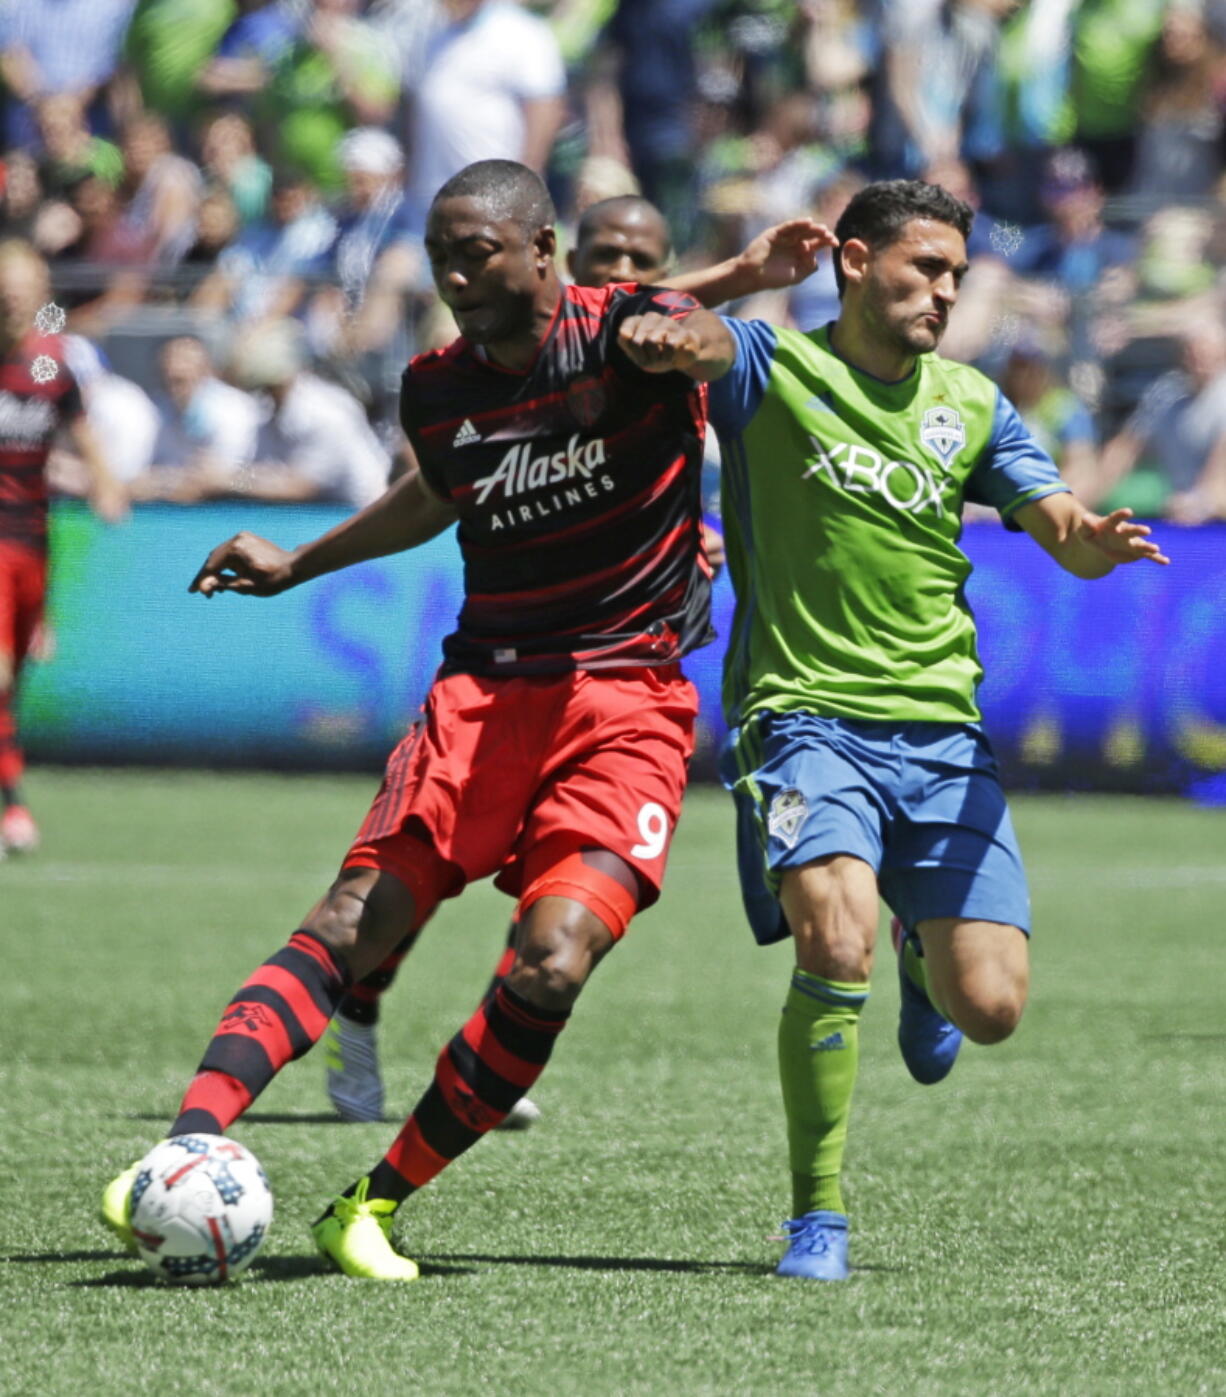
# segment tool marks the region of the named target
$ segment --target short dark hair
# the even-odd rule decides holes
[[[666,259],[672,253],[671,238],[666,220],[660,210],[648,199],[640,195],[629,194],[610,197],[593,203],[584,210],[578,221],[575,238],[577,245],[592,235],[594,228],[600,225],[604,217],[620,212],[628,213],[633,210],[640,210],[654,216],[659,222],[664,239],[664,251]]]
[[[849,239],[859,239],[875,250],[888,246],[902,236],[906,224],[915,219],[927,219],[953,226],[966,240],[969,236],[974,214],[972,207],[940,186],[919,180],[890,180],[871,183],[856,193],[841,214],[835,228],[839,246],[834,253],[834,269],[838,293],[841,298],[847,284],[840,257],[842,246]]]
[[[433,197],[432,206],[445,198],[470,198],[480,201],[497,221],[511,220],[519,224],[524,231],[531,234],[556,222],[556,209],[543,180],[530,168],[518,162],[504,159],[488,159],[469,164],[445,182]]]

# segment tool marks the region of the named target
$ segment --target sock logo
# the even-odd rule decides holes
[[[228,1025],[231,1029],[244,1028],[254,1035],[270,1027],[275,1021],[269,1010],[263,1005],[252,1003],[241,1003],[232,1007],[221,1019],[221,1025]]]
[[[840,1030],[835,1031],[811,1046],[811,1052],[825,1052],[844,1049],[847,1045]]]

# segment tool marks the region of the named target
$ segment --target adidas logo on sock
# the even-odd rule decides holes
[[[812,1051],[817,1052],[837,1050],[845,1048],[846,1044],[841,1031],[836,1031],[812,1045]]]
[[[452,447],[457,447],[482,441],[480,433],[476,430],[470,419],[465,419],[458,430],[453,440]]]

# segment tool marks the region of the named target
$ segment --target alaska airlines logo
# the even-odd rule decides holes
[[[939,518],[945,513],[941,497],[942,485],[928,466],[901,460],[887,460],[877,451],[861,444],[836,443],[827,449],[815,437],[809,436],[817,458],[810,463],[801,478],[806,479],[825,472],[832,484],[849,492],[878,494],[892,507],[903,512],[918,513],[930,506]]]
[[[533,457],[530,442],[525,442],[513,447],[505,454],[494,472],[474,482],[476,505],[484,504],[491,494],[500,487],[502,498],[509,499],[526,492],[579,479],[589,481],[594,472],[607,461],[604,438],[585,440],[577,433],[570,437],[565,450]]]

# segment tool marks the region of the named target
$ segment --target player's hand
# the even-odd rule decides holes
[[[128,491],[124,485],[113,477],[108,476],[95,482],[90,489],[88,498],[91,509],[104,523],[115,524],[124,521],[128,516],[130,507]]]
[[[660,373],[688,369],[699,360],[702,342],[698,334],[687,328],[686,320],[677,320],[657,312],[648,312],[642,315],[628,317],[622,324],[618,333],[619,346],[633,363],[647,372]]]
[[[797,284],[815,272],[822,250],[837,248],[838,240],[828,226],[808,218],[795,218],[770,227],[751,241],[737,259],[747,284],[759,290],[783,289]]]
[[[245,595],[273,596],[293,585],[292,567],[294,554],[264,539],[245,531],[213,549],[187,589],[209,597],[220,591],[234,591]]]
[[[1132,522],[1133,510],[1121,507],[1104,517],[1093,515],[1087,516],[1078,527],[1077,532],[1081,540],[1103,553],[1114,565],[1146,560],[1161,564],[1169,564],[1170,560],[1149,537],[1152,531],[1148,526]]]

